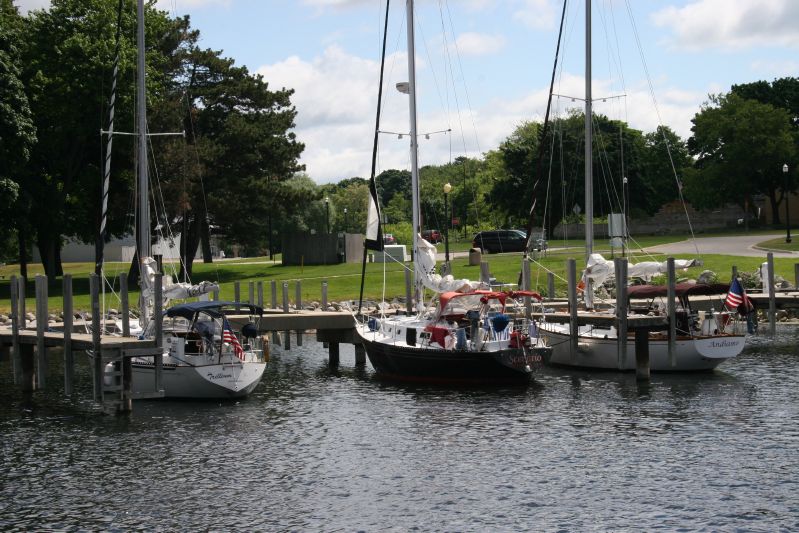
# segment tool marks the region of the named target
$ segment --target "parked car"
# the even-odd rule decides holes
[[[523,231],[515,230],[492,230],[477,233],[474,237],[472,243],[472,248],[478,248],[484,253],[515,252],[520,252],[524,250],[526,243],[526,238]]]
[[[437,229],[431,229],[427,230],[422,230],[422,237],[430,243],[435,244],[442,242],[443,238],[441,232]]]
[[[397,243],[396,238],[392,235],[394,234],[387,233],[383,235],[383,241],[384,245],[392,245]]]

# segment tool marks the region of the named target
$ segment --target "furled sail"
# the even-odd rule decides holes
[[[418,256],[415,263],[416,267],[416,279],[420,281],[423,286],[438,293],[451,292],[468,292],[479,288],[479,283],[464,279],[456,279],[451,275],[442,276],[436,273],[436,249],[434,245],[427,241],[417,234],[417,244],[416,249]]]
[[[615,274],[614,262],[606,260],[601,254],[594,253],[589,256],[588,264],[584,273],[584,277],[592,281],[594,286],[598,286]],[[628,265],[628,278],[641,278],[648,282],[656,275],[667,272],[667,262],[646,261]],[[693,259],[688,260],[682,259],[675,259],[675,269],[685,269],[697,264],[697,260]]]
[[[204,281],[194,285],[187,283],[174,283],[170,275],[165,275],[162,279],[162,295],[164,300],[192,298],[206,294],[219,289],[218,285],[212,282]],[[151,257],[145,257],[142,263],[143,269],[141,278],[142,282],[142,295],[151,303],[154,295],[155,279],[157,271],[157,263],[155,259]]]

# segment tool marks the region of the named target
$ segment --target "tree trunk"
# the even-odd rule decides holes
[[[201,221],[200,227],[201,231],[201,240],[203,260],[204,263],[212,263],[213,261],[211,246],[210,241],[210,227],[209,222],[207,218],[203,217]]]
[[[139,281],[139,273],[140,273],[138,257],[138,253],[134,253],[129,270],[128,275],[128,286],[131,288],[135,287]]]
[[[18,229],[19,262],[20,268],[20,275],[23,279],[27,279],[28,276],[27,271],[28,257],[27,250],[26,233],[24,228],[21,223]]]
[[[781,219],[779,210],[780,204],[783,202],[778,202],[776,196],[776,192],[772,190],[769,193],[769,199],[771,204],[772,210],[772,224],[776,226],[781,224]]]
[[[52,279],[58,276],[62,269],[60,263],[59,239],[40,229],[37,233],[37,244],[40,253],[45,275]]]
[[[184,276],[184,279],[190,279],[192,274],[193,266],[193,261],[200,243],[201,221],[199,217],[194,217],[190,220],[184,221],[184,230],[181,236],[181,249],[182,263],[181,272]]]

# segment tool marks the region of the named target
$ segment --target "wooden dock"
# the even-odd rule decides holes
[[[12,327],[0,327],[0,351],[10,354],[15,383],[28,393],[46,388],[49,349],[62,347],[64,360],[64,393],[70,397],[74,390],[74,352],[87,352],[92,365],[93,399],[107,412],[120,413],[131,412],[133,399],[164,397],[161,383],[163,351],[158,333],[156,339],[140,340],[129,335],[126,291],[122,293],[122,334],[100,335],[104,328],[100,317],[99,292],[100,282],[98,277],[93,275],[90,280],[92,299],[92,319],[90,323],[73,320],[71,276],[65,275],[64,281],[63,323],[47,323],[47,284],[45,276],[36,276],[36,316],[44,319],[36,321],[35,329],[27,327],[24,309],[24,285],[21,279],[11,279]],[[261,334],[283,332],[284,349],[290,349],[291,331],[297,332],[297,344],[302,345],[302,333],[315,330],[318,340],[328,345],[331,366],[339,365],[339,343],[356,343],[354,334],[355,320],[350,312],[291,311],[285,296],[283,309],[267,309],[258,324]],[[154,393],[135,394],[131,391],[132,373],[131,360],[135,357],[153,357],[155,366]],[[228,314],[229,322],[240,327],[251,321],[250,315]],[[365,353],[360,345],[356,345],[356,364],[365,364]],[[160,302],[160,278],[156,282],[155,302]],[[152,311],[156,317],[161,314],[160,304]],[[113,365],[113,371],[107,373],[106,368],[109,363]],[[253,284],[250,284],[250,299],[254,296]],[[259,285],[259,297],[263,290]],[[82,330],[93,333],[77,333]]]
[[[153,357],[155,365],[155,392],[146,397],[162,397],[161,376],[163,351],[159,340],[140,340],[128,336],[127,277],[122,273],[119,281],[123,322],[123,335],[100,335],[101,328],[99,297],[99,278],[93,275],[90,280],[92,295],[92,320],[90,330],[93,334],[75,332],[71,276],[65,275],[63,281],[63,324],[47,324],[45,320],[38,320],[36,330],[26,328],[23,279],[11,278],[12,327],[0,327],[0,351],[11,352],[15,384],[30,392],[46,386],[48,348],[64,348],[64,391],[69,397],[73,392],[74,351],[85,351],[91,355],[93,375],[93,397],[105,410],[119,413],[131,411],[131,399],[143,397],[131,394],[131,357]],[[280,340],[285,350],[291,348],[291,332],[296,332],[296,343],[301,346],[304,332],[315,331],[317,340],[328,345],[330,366],[339,364],[339,343],[349,343],[355,345],[355,364],[366,364],[364,348],[358,343],[353,315],[348,312],[302,310],[300,281],[295,282],[296,294],[293,310],[289,307],[288,282],[282,282],[282,307],[278,307],[278,283],[271,280],[271,307],[266,309],[258,325],[260,332],[273,334],[273,344]],[[620,332],[619,343],[627,343],[627,332],[635,334],[637,373],[640,379],[649,379],[648,331],[666,331],[671,341],[675,336],[674,308],[662,316],[627,315],[626,303],[617,305],[617,315],[606,311],[577,311],[576,268],[574,259],[567,262],[568,278],[568,298],[566,302],[549,297],[544,305],[558,310],[546,313],[546,321],[571,324],[573,341],[577,343],[577,328],[582,325],[613,326]],[[799,309],[799,291],[774,292],[773,255],[768,253],[768,261],[771,266],[765,294],[753,293],[748,295],[757,308],[768,310],[770,333],[774,334],[776,309]],[[264,282],[249,282],[249,296],[243,299],[240,283],[234,282],[235,302],[264,305]],[[47,317],[47,279],[43,276],[36,276],[36,317]],[[622,287],[626,287],[626,260],[617,259],[617,275]],[[227,319],[239,328],[250,321],[250,315],[232,314]],[[104,379],[108,362],[114,365],[112,384],[107,384]],[[327,308],[327,281],[322,281],[322,307]],[[554,296],[554,280],[551,274],[548,278],[549,296]],[[524,282],[529,286],[529,265],[523,265]],[[160,276],[157,277],[155,301],[160,302]],[[674,284],[674,271],[670,267],[668,284]],[[527,313],[538,318],[542,317],[541,313],[533,314],[528,307]],[[156,316],[161,313],[160,306],[155,307]]]

